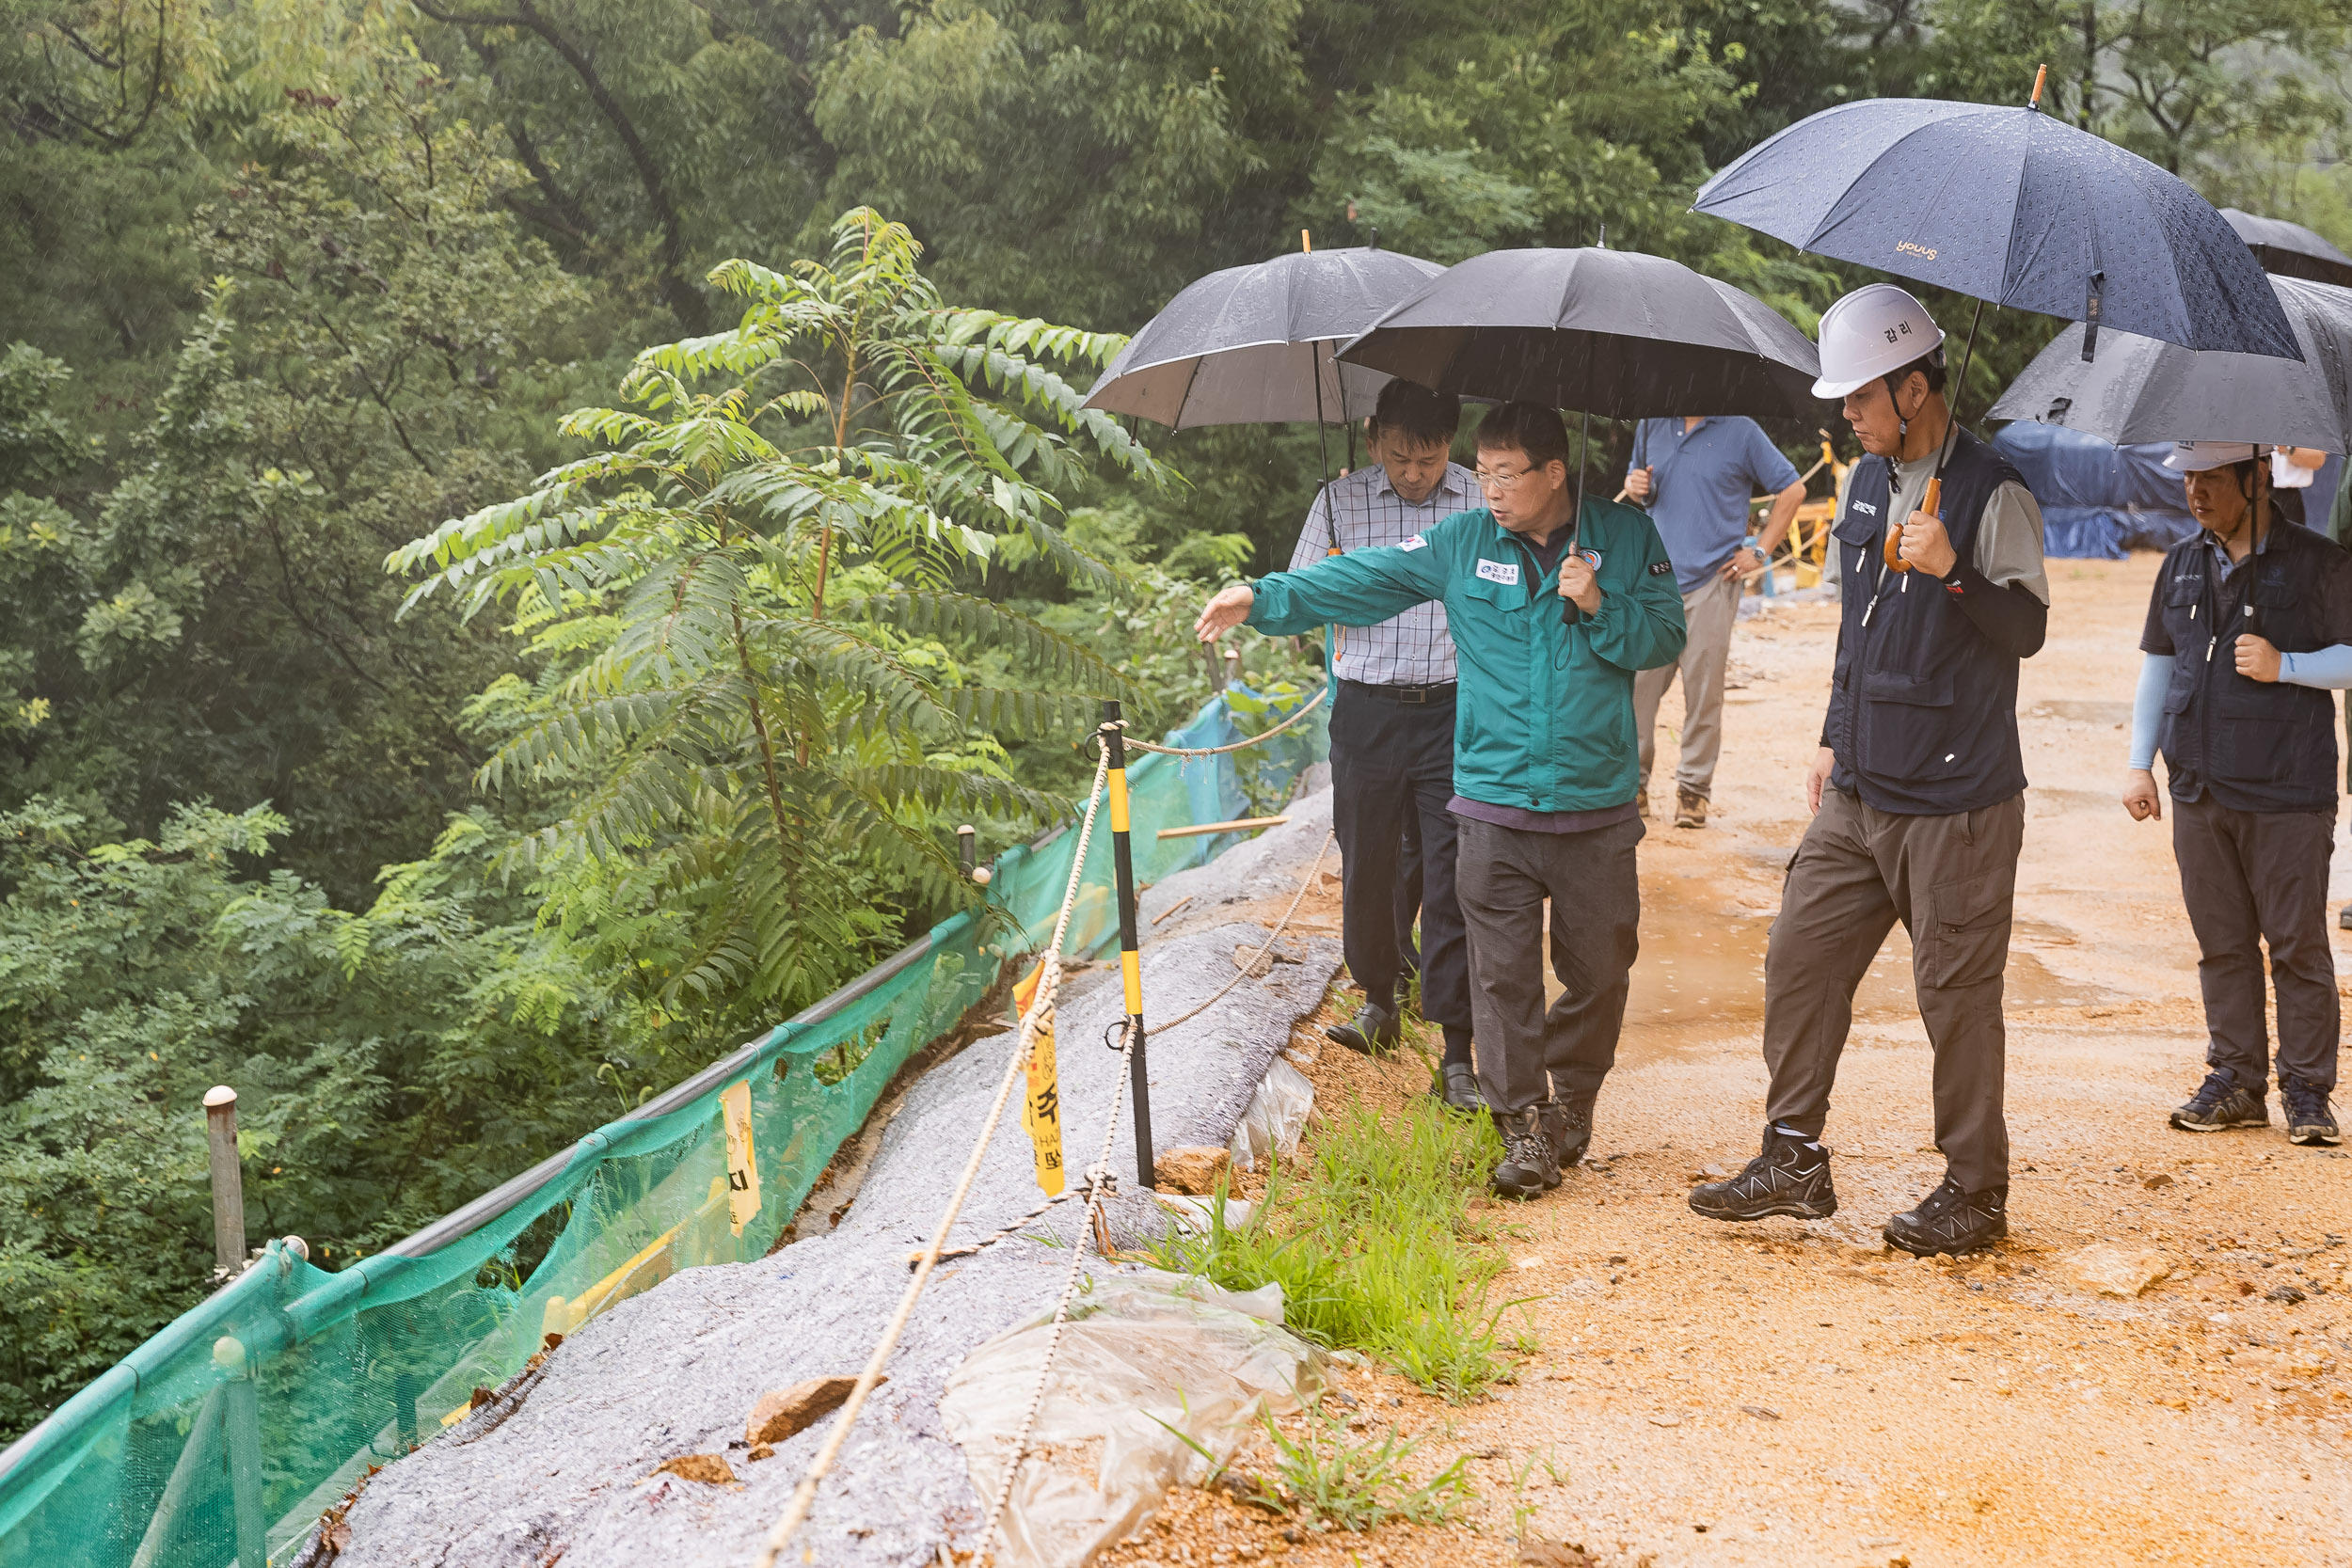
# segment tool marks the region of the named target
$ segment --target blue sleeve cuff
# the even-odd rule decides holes
[[[2133,705],[2129,768],[2137,770],[2149,770],[2153,768],[2165,700],[2176,662],[2173,655],[2143,654],[2143,662]]]
[[[2352,689],[2352,644],[2338,643],[2313,651],[2281,654],[2280,682],[2323,689]]]

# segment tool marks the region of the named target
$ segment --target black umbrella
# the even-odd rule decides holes
[[[2340,452],[2352,449],[2352,290],[2276,275],[2269,283],[2296,337],[2302,360],[2220,352],[2201,353],[2136,335],[2111,334],[2093,363],[2081,357],[2082,325],[2071,325],[2031,362],[1991,410],[1993,417],[2061,425],[2120,444],[2184,440],[2245,441],[2310,447]]]
[[[1345,423],[1371,411],[1388,374],[1334,365],[1331,351],[1443,269],[1436,263],[1374,246],[1295,253],[1212,274],[1188,285],[1138,331],[1090,389],[1086,407],[1141,417],[1178,429],[1205,425],[1307,420]]]
[[[1759,300],[1670,260],[1629,251],[1581,248],[1499,250],[1467,260],[1427,282],[1339,351],[1339,360],[1470,397],[1530,402],[1613,418],[1718,414],[1815,415],[1819,408],[1808,388],[1819,373],[1817,351],[1806,337]]]
[[[1778,237],[1793,245],[1996,303],[2095,325],[2083,352],[2094,352],[2098,325],[2196,348],[2295,357],[2295,338],[2252,256],[2217,212],[2183,181],[2137,156],[2035,110],[1925,100],[1878,99],[1832,107],[1784,130],[1736,159],[1700,189],[1693,208]]]
[[[1670,260],[1636,252],[1579,248],[1494,251],[1465,261],[1424,285],[1338,353],[1341,359],[1467,396],[1530,402],[1612,418],[1816,412],[1809,388],[1820,372],[1812,341],[1759,300]],[[1581,453],[1571,531],[1581,525],[1584,465]],[[1564,599],[1563,616],[1573,624],[1580,612]]]
[[[2328,284],[2352,286],[2352,259],[2310,229],[2289,221],[2252,214],[2234,208],[2220,209],[2221,215],[2253,253],[2265,270],[2274,275],[2298,277]]]

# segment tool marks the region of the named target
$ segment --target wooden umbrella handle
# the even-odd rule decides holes
[[[1883,560],[1887,568],[1898,573],[1906,573],[1912,570],[1912,563],[1900,556],[1901,528],[1890,518],[1883,545]],[[1929,482],[1918,511],[1931,515],[1937,515],[1940,501],[1941,480],[1939,476]]]

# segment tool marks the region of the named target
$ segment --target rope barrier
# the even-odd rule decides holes
[[[1101,1201],[1109,1185],[1107,1164],[1118,1124],[1121,1098],[1115,1086],[1097,1161],[1087,1171],[1087,1223],[1073,1244],[1070,1267],[1051,1322],[1038,1376],[1016,1435],[1011,1453],[983,1525],[978,1549],[985,1552],[994,1538],[1019,1471],[1027,1455],[1030,1436],[1049,1382],[1051,1367],[1083,1267],[1086,1231],[1094,1229],[1099,1248],[1106,1240],[1099,1230]],[[1120,1052],[1121,1068],[1113,1084],[1124,1081],[1126,1064],[1133,1052],[1134,1031],[1130,1029]]]
[[[1109,766],[1109,748],[1103,744],[1070,876],[1052,939],[1045,952],[1037,992],[1024,1020],[991,1108],[969,1158],[900,1302],[822,1446],[755,1558],[756,1568],[774,1568],[780,1553],[810,1513],[818,1486],[834,1465],[860,1412],[903,1333],[980,1169],[1015,1083],[1021,1079],[1036,1031],[1051,1013],[1061,975],[1061,950],[1081,884],[1087,851]]]
[[[1188,758],[1197,758],[1234,752],[1263,742],[1299,722],[1331,690],[1328,681],[1292,715],[1265,731],[1234,743],[1210,748],[1178,748],[1151,743],[1127,736],[1125,745],[1145,752]]]
[[[1172,1021],[1147,1024],[1150,1034],[1162,1034],[1197,1017],[1232,990],[1270,951],[1281,935],[1320,872],[1323,861],[1335,838],[1335,832],[1328,832],[1290,905],[1275,927],[1266,942],[1239,968],[1235,976],[1202,1002]]]

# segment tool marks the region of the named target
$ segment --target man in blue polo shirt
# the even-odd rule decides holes
[[[1672,559],[1690,636],[1677,663],[1639,673],[1634,683],[1641,813],[1647,816],[1658,710],[1678,670],[1683,682],[1685,713],[1677,777],[1677,828],[1704,827],[1721,745],[1721,712],[1729,644],[1744,580],[1766,565],[1805,496],[1795,467],[1753,420],[1738,417],[1647,419],[1638,426],[1627,490],[1649,514]],[[1750,496],[1762,492],[1775,493],[1764,528],[1751,545],[1747,530]]]

